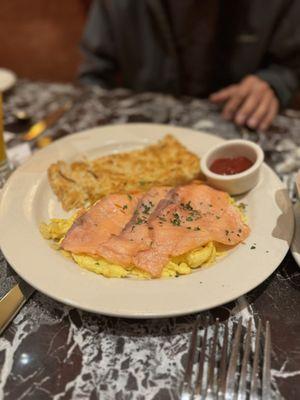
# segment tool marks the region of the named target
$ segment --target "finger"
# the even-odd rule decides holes
[[[259,129],[263,131],[266,131],[270,126],[278,112],[279,108],[279,103],[277,99],[278,98],[273,98],[273,99],[269,108],[269,111],[261,122],[259,126]]]
[[[232,119],[237,110],[244,100],[251,92],[253,87],[253,83],[255,82],[255,76],[254,78],[250,76],[246,78],[237,86],[237,88],[229,100],[226,104],[223,110],[222,114],[225,119]]]
[[[254,81],[252,85],[247,89],[251,92],[245,100],[243,104],[237,112],[235,118],[235,123],[238,125],[243,125],[246,121],[255,111],[263,100],[267,93],[269,96],[269,103],[273,95],[273,93],[265,82],[258,82]]]
[[[257,128],[257,127],[268,113],[270,106],[274,97],[273,91],[269,90],[268,90],[261,99],[258,106],[247,121],[247,125],[251,128]]]
[[[243,102],[246,96],[246,93],[241,90],[237,90],[233,95],[227,102],[224,107],[222,112],[222,116],[226,119],[228,120],[232,119],[234,115],[239,107]]]
[[[235,115],[234,122],[238,125],[243,125],[245,122],[254,111],[255,109],[258,105],[260,101],[260,95],[256,92],[251,92],[246,98],[243,103],[239,108]]]
[[[223,102],[230,98],[236,90],[237,89],[237,85],[231,85],[217,92],[213,93],[209,96],[209,100],[210,100],[217,103]]]

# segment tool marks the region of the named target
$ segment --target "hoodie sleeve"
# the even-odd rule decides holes
[[[84,60],[79,69],[79,78],[82,83],[89,84],[97,84],[104,88],[109,88],[113,87],[115,78],[118,68],[115,55],[115,48],[110,21],[105,2],[105,0],[94,0],[90,9],[86,25],[84,31],[80,47],[84,57]]]
[[[300,26],[299,22],[300,8],[300,0],[291,0],[286,2],[285,8],[280,16],[280,19],[276,25],[271,39],[267,57],[271,62],[268,67],[257,72],[258,76],[269,83],[277,95],[282,107],[287,107],[293,96],[299,87],[300,73]]]

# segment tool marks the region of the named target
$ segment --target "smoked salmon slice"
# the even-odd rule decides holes
[[[177,256],[193,250],[213,241],[228,245],[233,246],[241,242],[249,235],[250,229],[242,220],[240,212],[235,206],[231,204],[229,194],[216,190],[206,185],[191,184],[184,186],[178,187],[173,194],[173,201],[165,207],[153,218],[149,220],[149,224],[152,228],[151,232],[152,236],[152,244],[150,249],[138,253],[133,259],[134,265],[156,277],[160,276],[163,268],[172,256]]]
[[[134,266],[149,273],[153,277],[160,277],[164,267],[172,257],[184,254],[205,245],[211,241],[233,246],[243,241],[250,233],[249,227],[244,223],[241,215],[236,206],[232,204],[230,196],[226,193],[197,182],[175,188],[165,187],[154,187],[144,194],[126,195],[110,195],[102,199],[76,220],[68,232],[61,245],[63,249],[75,253],[80,253],[102,257],[111,262],[126,266]]]
[[[150,248],[152,243],[151,232],[151,228],[148,223],[149,219],[154,212],[159,202],[164,199],[171,188],[169,187],[155,187],[147,191],[145,195],[141,197],[131,219],[120,234],[117,236],[113,236],[108,240],[99,246],[97,250],[97,254],[112,262],[127,266],[133,265],[133,257],[139,252]]]
[[[111,236],[120,234],[120,233],[133,216],[141,195],[139,194],[132,195],[128,194],[120,195],[111,195],[101,199],[86,212],[76,219],[61,244],[62,249],[78,254],[82,253],[91,255],[95,255],[99,254],[98,249],[100,245],[108,240]]]

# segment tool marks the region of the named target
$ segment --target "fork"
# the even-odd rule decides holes
[[[216,319],[213,329],[209,329],[210,323],[210,318],[203,319],[197,319],[193,328],[185,373],[181,391],[181,400],[208,399],[229,400],[233,399],[244,400],[248,399],[255,400],[261,399],[266,400],[271,399],[271,377],[270,370],[271,346],[270,323],[266,321],[265,337],[263,343],[263,353],[261,348],[262,340],[262,324],[259,318],[256,333],[252,335],[252,324],[250,319],[244,329],[241,317],[230,336],[228,323],[222,324]],[[204,334],[198,336],[200,325]]]

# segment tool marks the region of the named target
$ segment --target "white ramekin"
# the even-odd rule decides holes
[[[232,195],[236,195],[244,193],[252,189],[258,183],[260,170],[262,164],[264,159],[264,154],[261,148],[253,142],[240,139],[229,140],[216,146],[206,153],[201,159],[201,169],[209,184],[216,188],[227,192]],[[223,175],[217,174],[211,171],[210,168],[212,164],[216,159],[223,158],[232,158],[239,157],[242,156],[246,157],[254,163],[250,168],[240,173],[232,175]]]

